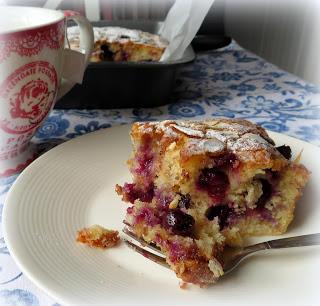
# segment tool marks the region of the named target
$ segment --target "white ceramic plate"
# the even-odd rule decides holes
[[[124,245],[104,251],[90,248],[75,242],[77,229],[94,224],[99,224],[108,228],[121,230],[126,207],[114,191],[115,184],[129,181],[130,177],[125,163],[131,151],[128,125],[89,134],[63,144],[45,154],[29,166],[19,177],[8,195],[3,215],[5,239],[11,254],[23,272],[37,285],[62,304],[95,305],[189,305],[281,305],[315,305],[320,298],[319,282],[320,268],[320,247],[312,247],[276,251],[257,255],[248,259],[233,273],[223,278],[214,286],[204,289],[190,285],[186,291],[179,288],[178,280],[172,271],[163,268],[139,255]],[[309,183],[296,211],[296,217],[286,236],[320,232],[320,149],[307,143],[280,134],[270,133],[277,143],[290,145],[295,153],[303,149],[302,162],[313,172]]]

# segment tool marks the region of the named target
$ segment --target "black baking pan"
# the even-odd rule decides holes
[[[107,62],[89,63],[84,75],[82,85],[76,84],[72,90],[57,102],[55,108],[66,109],[89,109],[98,108],[102,109],[134,107],[152,107],[162,105],[167,103],[174,87],[178,71],[181,67],[193,62],[195,58],[195,54],[191,46],[189,46],[182,57],[178,60],[167,62]],[[154,21],[130,20],[106,21],[92,22],[93,26],[119,26],[134,29],[138,29],[152,33],[157,33],[162,23]]]

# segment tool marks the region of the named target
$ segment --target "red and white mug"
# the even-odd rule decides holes
[[[30,144],[30,140],[52,109],[56,100],[68,92],[77,82],[81,82],[83,74],[92,51],[94,40],[92,27],[88,20],[82,16],[69,14],[65,15],[63,12],[41,8],[29,7],[3,6],[0,9],[0,177],[5,177],[20,171],[28,165],[36,156],[36,152]],[[68,49],[65,42],[67,19],[73,19],[80,27],[80,48],[84,53]]]

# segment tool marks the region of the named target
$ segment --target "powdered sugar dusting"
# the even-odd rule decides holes
[[[196,130],[204,130],[204,129],[206,125],[204,122],[196,121],[184,121],[180,120],[175,122],[182,127],[187,127]]]
[[[187,143],[187,149],[188,153],[192,155],[197,154],[201,154],[206,152],[213,153],[219,153],[225,150],[226,146],[225,143],[222,142],[217,139],[199,139],[195,138],[193,139],[189,139]]]
[[[170,137],[174,138],[178,137],[178,133],[174,130],[172,125],[169,123],[173,123],[175,121],[165,120],[163,121],[155,121],[144,123],[137,122],[136,125],[138,125],[138,129],[140,133],[150,133],[154,132],[159,133],[163,133],[165,137]]]
[[[252,131],[253,129],[253,127],[248,126],[239,124],[234,122],[230,123],[223,122],[219,122],[215,127],[216,129],[221,130],[226,130],[238,132],[240,134],[244,134]]]
[[[158,122],[141,123],[147,128],[152,126],[156,132],[162,132],[166,138],[167,137],[177,138],[183,135],[188,138],[185,149],[190,154],[197,154],[206,152],[215,153],[224,151],[226,149],[234,153],[242,151],[265,150],[270,153],[272,152],[277,153],[273,145],[266,140],[267,135],[264,130],[249,121],[232,119],[214,119],[216,120],[198,121],[189,121],[169,120]]]
[[[149,134],[153,132],[153,127],[151,126],[139,125],[138,129],[140,133],[149,133]]]
[[[174,123],[173,127],[178,130],[187,135],[193,137],[204,137],[204,133],[201,131],[195,129],[189,128],[191,127],[186,127],[175,124]]]
[[[177,132],[175,131],[169,126],[170,127],[167,127],[165,132],[165,136],[170,137],[171,137],[175,138],[179,136]]]
[[[229,148],[233,151],[239,151],[237,150],[244,151],[254,150],[261,149],[266,149],[271,146],[270,145],[266,140],[259,135],[251,133],[247,133],[235,141],[228,141],[228,148]]]
[[[226,130],[227,131],[215,130],[207,130],[205,136],[207,138],[215,138],[223,142],[226,142],[231,139],[237,139],[239,136],[239,134],[235,132]]]

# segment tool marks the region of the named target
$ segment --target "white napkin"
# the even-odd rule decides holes
[[[169,44],[161,58],[160,61],[167,61],[180,59],[199,29],[207,13],[215,0],[176,0],[174,4],[171,8],[158,34],[168,40]]]

